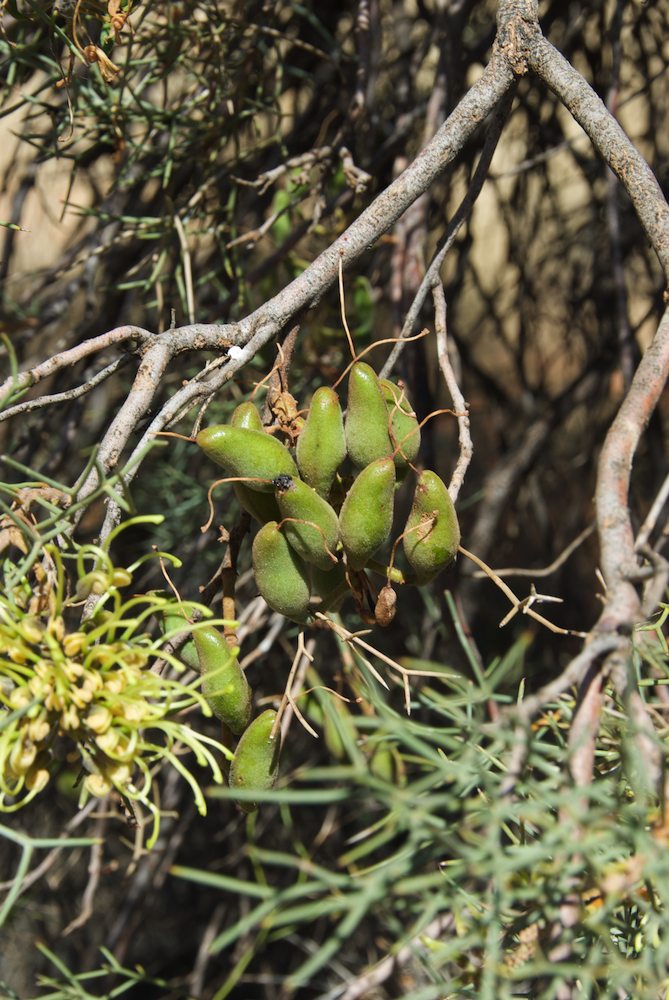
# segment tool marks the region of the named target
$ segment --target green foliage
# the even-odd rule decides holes
[[[356,930],[391,943],[394,955],[408,944],[412,958],[402,960],[412,986],[401,995],[441,1000],[445,997],[509,998],[520,995],[555,999],[563,982],[576,982],[580,996],[657,996],[668,988],[669,943],[664,932],[669,880],[668,832],[654,798],[641,795],[631,766],[637,737],[610,693],[598,744],[596,780],[590,788],[576,789],[561,764],[568,752],[566,741],[574,706],[571,695],[558,699],[531,727],[490,724],[490,704],[507,713],[514,704],[505,684],[527,645],[524,637],[503,661],[494,661],[477,681],[439,663],[410,663],[439,675],[414,689],[411,718],[395,710],[370,687],[358,690],[367,700],[367,715],[354,715],[338,701],[337,713],[351,720],[334,762],[299,764],[281,788],[253,796],[278,808],[288,843],[282,849],[268,831],[251,826],[244,850],[250,878],[239,881],[226,873],[178,865],[173,874],[208,888],[212,898],[247,897],[250,907],[241,922],[231,922],[211,945],[217,956],[237,948],[238,962],[215,997],[228,997],[274,942],[282,942],[287,990],[318,984],[321,996],[338,997],[339,957],[353,964]],[[318,847],[305,836],[310,810],[336,808],[342,828]],[[371,765],[378,747],[390,748],[399,766],[381,773]],[[525,763],[520,775],[508,773],[520,745]],[[569,963],[548,957],[557,945],[568,947]],[[230,797],[230,789],[211,789],[213,798]],[[571,922],[562,922],[570,900],[574,909]],[[320,699],[329,713],[333,700],[326,693]],[[331,839],[340,846],[335,857],[326,847]]]
[[[322,638],[306,679],[309,694],[297,700],[322,739],[316,742],[294,722],[283,747],[283,775],[274,789],[271,780],[226,788],[214,753],[232,754],[189,726],[183,713],[206,708],[196,680],[185,684],[172,674],[149,670],[171,637],[183,632],[183,617],[207,610],[153,593],[127,594],[149,555],[119,568],[110,555],[128,530],[156,519],[131,518],[101,547],[64,540],[70,512],[56,488],[34,480],[6,487],[4,577],[12,581],[0,605],[2,727],[0,734],[4,809],[48,793],[54,769],[69,753],[82,776],[81,798],[114,790],[154,813],[153,843],[158,833],[158,765],[175,768],[187,778],[198,806],[235,800],[245,809],[262,804],[231,837],[237,846],[222,861],[188,846],[170,871],[180,883],[197,885],[200,906],[227,914],[210,947],[224,971],[210,994],[221,1000],[247,990],[246,981],[281,948],[281,975],[289,989],[317,988],[336,998],[343,954],[349,970],[360,969],[401,951],[408,996],[439,1000],[448,996],[557,998],[563,982],[575,983],[584,997],[653,996],[668,988],[666,930],[669,834],[659,795],[644,785],[637,733],[612,690],[608,691],[596,748],[596,779],[589,788],[575,788],[565,766],[574,702],[570,693],[549,704],[533,725],[513,721],[518,690],[541,666],[541,655],[524,632],[506,654],[482,668],[463,635],[465,664],[405,657],[402,668],[413,672],[409,717],[392,690],[385,694],[354,644]],[[112,971],[123,985],[157,983],[146,972],[117,964],[109,952],[95,974],[72,971],[64,959],[49,952],[60,973],[40,978],[40,998],[95,997],[95,977]],[[633,669],[649,708],[653,711],[658,690],[643,678],[652,669],[655,685],[669,682],[665,604],[657,618],[637,630]],[[1,918],[14,911],[34,854],[56,841],[0,830],[0,836],[21,848],[14,890],[4,901]],[[26,515],[43,507],[60,528],[60,541],[46,543],[25,563],[39,517]],[[214,779],[207,789],[185,766],[179,747],[192,750]],[[175,620],[167,632],[154,639],[147,628],[155,618]],[[57,843],[72,851],[94,841],[70,837]],[[329,693],[337,672],[348,703]],[[560,945],[568,951],[568,963],[550,957]],[[323,829],[318,818],[329,808],[333,822]],[[166,996],[179,987],[162,980]],[[180,670],[178,658],[166,656],[172,669]]]
[[[132,969],[125,967],[115,959],[108,949],[101,948],[102,961],[97,969],[79,974],[73,973],[64,962],[43,944],[38,944],[38,948],[60,974],[59,977],[44,974],[39,977],[39,985],[49,991],[40,995],[40,1000],[105,1000],[112,997],[125,995],[134,985],[144,989],[152,986],[164,989],[169,987],[165,980],[149,977],[144,969],[140,967]],[[102,980],[104,993],[91,993],[88,987],[95,984],[96,980]],[[107,985],[110,981],[113,985],[110,993]]]
[[[80,838],[36,838],[13,830],[1,824],[0,829],[0,837],[9,842],[17,844],[21,849],[21,855],[9,890],[6,895],[0,908],[0,927],[4,924],[20,893],[29,870],[34,851],[42,849],[70,849],[95,844],[96,840],[88,837]]]

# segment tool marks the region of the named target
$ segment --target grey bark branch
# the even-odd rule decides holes
[[[596,504],[601,556],[601,569],[608,589],[606,606],[598,626],[600,630],[617,628],[624,622],[632,623],[639,613],[640,603],[636,589],[627,578],[635,567],[635,541],[630,515],[629,492],[632,463],[641,436],[653,412],[669,376],[669,308],[663,315],[654,338],[638,365],[631,387],[618,412],[604,442],[598,466],[596,493]]]
[[[56,373],[64,368],[73,366],[88,356],[101,350],[133,340],[141,344],[148,344],[154,339],[154,335],[143,329],[131,326],[117,328],[56,355],[28,370],[7,379],[0,386],[0,402],[11,392],[32,386]],[[0,419],[6,418],[7,414],[0,415]]]
[[[601,100],[577,70],[545,38],[539,37],[530,47],[528,65],[555,94],[590,138],[593,145],[624,186],[648,238],[660,261],[667,284],[669,284],[669,208],[658,183],[650,167]]]
[[[57,393],[18,403],[0,413],[0,421],[4,421],[23,413],[31,412],[38,409],[79,398],[89,392],[116,372],[126,361],[127,357],[119,357],[79,386]]]

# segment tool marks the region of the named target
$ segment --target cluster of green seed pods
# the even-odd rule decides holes
[[[230,766],[229,781],[231,787],[238,790],[263,791],[273,787],[277,777],[280,751],[280,735],[271,736],[277,712],[268,709],[251,721],[252,707],[252,693],[247,679],[237,660],[239,648],[231,646],[220,632],[211,626],[194,631],[193,636],[199,659],[202,681],[202,691],[214,714],[236,735],[240,737]],[[253,800],[243,800],[238,804],[246,812],[253,812],[258,806]]]
[[[272,788],[277,778],[280,750],[280,734],[274,736],[272,732],[277,713],[271,710],[265,711],[251,721],[253,706],[252,690],[238,659],[239,647],[230,643],[225,635],[213,626],[205,625],[192,630],[192,638],[188,638],[178,653],[182,660],[200,671],[201,679],[201,690],[212,712],[239,741],[230,765],[229,784],[234,789],[259,793]],[[175,611],[163,618],[165,631],[183,627],[184,632],[191,632],[186,618]],[[249,799],[242,799],[238,805],[246,812],[253,812],[258,804]]]
[[[260,524],[252,545],[253,569],[258,590],[272,609],[303,625],[318,611],[337,610],[345,598],[352,594],[363,617],[387,625],[393,618],[395,602],[390,583],[391,573],[376,597],[367,572],[379,572],[378,554],[394,540],[393,555],[398,547],[393,535],[396,491],[414,467],[420,448],[420,425],[403,386],[379,377],[369,364],[358,361],[352,365],[348,378],[347,408],[344,415],[338,394],[328,386],[316,389],[293,450],[264,428],[259,412],[251,401],[240,404],[228,424],[209,427],[198,433],[196,443],[233,481],[238,503]],[[457,516],[446,487],[435,471],[416,472],[412,509],[400,533],[406,567],[392,573],[392,579],[422,585],[430,581],[455,558],[460,539]]]
[[[446,486],[435,472],[414,470],[420,447],[420,425],[403,386],[379,378],[370,365],[356,361],[349,372],[346,414],[336,391],[326,386],[316,389],[296,440],[289,434],[290,447],[267,430],[253,401],[239,404],[228,423],[200,430],[195,443],[230,477],[239,504],[258,524],[252,544],[252,565],[257,588],[270,607],[298,624],[306,624],[317,611],[335,611],[352,594],[364,619],[386,626],[394,619],[396,601],[393,583],[399,580],[420,586],[430,581],[455,558],[460,538],[457,516]],[[268,709],[252,720],[252,692],[238,661],[238,648],[212,626],[198,627],[181,651],[181,657],[201,670],[202,692],[214,713],[239,740],[229,771],[230,787],[247,793],[239,804],[248,813],[257,807],[252,795],[272,788],[278,774],[280,735],[274,732],[277,712]],[[414,472],[412,505],[404,527],[393,537],[396,491]],[[380,744],[372,750],[373,772],[391,770],[396,766],[389,745]],[[405,566],[390,571],[377,559],[385,546],[394,558],[400,538]],[[337,701],[335,715],[325,718],[326,739],[334,740],[339,730],[334,722],[350,718]],[[380,573],[383,582],[375,588],[370,577]]]

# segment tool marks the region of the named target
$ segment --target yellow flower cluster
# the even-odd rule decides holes
[[[115,788],[123,797],[144,803],[157,818],[157,810],[151,796],[153,764],[163,759],[175,766],[190,783],[200,812],[206,811],[199,784],[181,760],[179,747],[192,750],[198,763],[209,768],[216,782],[223,779],[210,745],[218,748],[214,741],[193,731],[181,712],[196,705],[211,714],[195,680],[189,685],[150,668],[159,656],[164,636],[154,639],[142,629],[147,618],[163,618],[177,603],[155,593],[135,596],[123,601],[119,588],[133,579],[127,571],[80,574],[73,599],[63,601],[64,569],[56,559],[60,579],[38,613],[7,597],[0,597],[0,811],[15,811],[40,793],[59,770],[80,768],[77,783],[85,795],[104,796]],[[82,601],[92,594],[98,603],[92,616],[80,624]],[[67,630],[70,618],[75,628]]]

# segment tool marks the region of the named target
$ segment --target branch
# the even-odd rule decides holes
[[[601,555],[601,568],[607,588],[607,603],[597,627],[600,631],[615,629],[624,623],[632,623],[639,612],[639,600],[636,589],[626,577],[635,567],[634,534],[630,517],[629,492],[632,462],[641,436],[659,399],[669,375],[669,308],[663,315],[654,338],[640,362],[629,390],[607,434],[599,460],[595,498]]]
[[[601,100],[580,73],[544,38],[540,36],[531,43],[528,54],[528,66],[555,94],[586,133],[594,146],[626,189],[648,238],[662,265],[666,281],[669,285],[669,209],[659,185],[650,167]]]
[[[127,356],[121,356],[91,377],[84,383],[69,390],[24,401],[8,408],[0,413],[0,422],[4,421],[19,414],[29,412],[62,402],[70,401],[81,397],[89,392],[108,378],[127,362]]]
[[[15,391],[32,386],[66,367],[71,367],[90,355],[108,347],[124,343],[130,340],[137,341],[141,346],[150,344],[155,338],[149,331],[133,326],[123,326],[115,329],[53,356],[35,367],[8,378],[0,387],[0,403],[5,396]]]
[[[470,424],[468,406],[460,389],[451,364],[448,352],[447,327],[447,308],[443,286],[440,282],[432,288],[435,307],[435,326],[439,366],[452,399],[457,416],[459,435],[459,455],[448,489],[451,499],[455,503],[473,455],[473,446],[470,431]]]
[[[172,356],[171,348],[162,340],[148,351],[139,367],[131,390],[102,440],[98,454],[98,466],[110,471],[115,466],[128,439],[142,417],[149,408],[164,373]],[[80,490],[77,499],[83,500],[94,491],[99,481],[98,468],[93,468]]]

